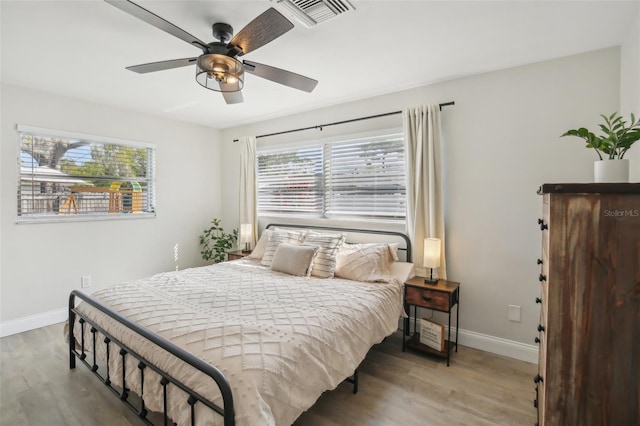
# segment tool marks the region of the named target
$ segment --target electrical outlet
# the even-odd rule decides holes
[[[92,280],[90,275],[85,275],[81,277],[81,287],[84,288],[91,287],[92,283]]]
[[[519,322],[521,321],[521,307],[517,305],[509,305],[508,313],[508,317],[510,321]]]

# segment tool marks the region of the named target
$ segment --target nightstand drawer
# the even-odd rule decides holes
[[[240,259],[241,259],[249,255],[251,253],[248,251],[243,251],[238,250],[238,251],[227,252],[227,257],[229,261]]]
[[[446,312],[450,310],[450,293],[407,286],[406,288],[405,303],[431,309],[434,309]]]

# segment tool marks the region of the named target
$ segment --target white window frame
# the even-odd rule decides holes
[[[16,217],[16,223],[20,224],[100,221],[111,220],[128,220],[156,218],[156,166],[157,148],[155,144],[137,141],[59,130],[43,128],[18,124],[16,127],[17,131],[18,159],[16,197],[17,203],[15,211]],[[83,214],[44,214],[40,213],[19,215],[18,211],[20,207],[21,166],[21,142],[23,133],[28,133],[57,138],[79,140],[100,144],[119,145],[138,149],[143,148],[148,149],[147,168],[147,192],[149,211],[144,211],[133,214],[109,213]]]
[[[322,180],[323,190],[326,189],[327,178],[324,174],[326,167],[326,154],[329,146],[333,144],[347,143],[369,138],[375,138],[383,136],[392,136],[399,135],[404,138],[402,128],[391,128],[376,131],[337,136],[325,138],[311,139],[304,141],[292,141],[280,143],[271,143],[258,141],[257,154],[264,154],[281,152],[296,149],[301,149],[309,147],[319,147],[323,150],[323,176]],[[323,204],[321,213],[317,215],[305,215],[311,219],[317,219],[331,221],[352,221],[373,220],[377,222],[402,223],[406,222],[406,211],[404,216],[392,217],[387,217],[381,216],[375,217],[355,215],[347,215],[343,216],[335,215],[327,215],[327,199],[328,193],[322,195]],[[301,216],[294,213],[258,212],[258,217],[294,217]],[[405,176],[405,187],[406,185],[406,174]]]

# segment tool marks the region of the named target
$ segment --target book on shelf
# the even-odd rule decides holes
[[[425,319],[421,319],[420,330],[420,343],[438,351],[443,352],[445,347],[444,336],[444,326],[435,322]]]

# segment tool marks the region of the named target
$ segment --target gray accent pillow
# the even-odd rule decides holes
[[[298,245],[287,243],[280,243],[277,248],[273,257],[270,268],[275,271],[282,272],[291,275],[309,277],[312,269],[314,260],[320,248],[319,246],[305,245]]]

